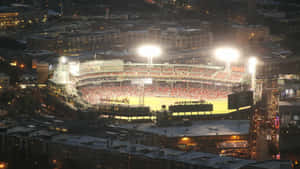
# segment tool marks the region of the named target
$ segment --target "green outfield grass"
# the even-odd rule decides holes
[[[161,110],[161,106],[164,105],[168,106],[180,101],[195,101],[195,98],[194,100],[192,99],[176,98],[164,97],[145,97],[144,100],[144,104],[145,106],[149,106],[151,109],[152,110],[156,111],[157,110]],[[216,100],[207,100],[207,102],[213,104],[213,110],[212,114],[223,114],[231,112],[236,110],[231,110],[227,109],[227,99],[220,99]],[[138,105],[139,101],[138,97],[128,97],[131,106],[132,105]]]

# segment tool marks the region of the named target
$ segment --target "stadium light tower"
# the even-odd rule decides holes
[[[132,80],[132,84],[136,84],[139,85],[140,89],[139,104],[144,106],[145,90],[145,84],[148,85],[146,84],[151,84],[153,83],[152,78],[148,78],[144,79],[140,79]]]
[[[61,56],[59,59],[59,62],[63,64],[65,64],[67,62],[67,58],[65,56]]]
[[[138,54],[143,57],[147,57],[148,59],[148,64],[151,65],[152,65],[153,61],[153,57],[157,57],[160,56],[161,52],[161,48],[157,46],[153,45],[145,45],[138,48]]]
[[[255,93],[256,84],[255,86],[256,76],[256,67],[258,60],[257,62],[257,58],[253,57],[250,57],[248,61],[248,70],[251,75],[251,91],[252,89]]]
[[[228,73],[232,72],[230,70],[231,63],[237,61],[240,55],[239,51],[238,50],[233,48],[223,47],[224,48],[220,48],[216,49],[215,54],[216,58],[219,60],[224,61],[226,65],[225,69]]]
[[[60,58],[59,56],[57,67],[55,71],[54,70],[54,74],[53,78],[55,82],[56,80],[56,84],[57,83],[65,85],[69,82],[69,74],[68,65],[66,64],[67,62],[67,58],[65,56],[61,56]]]

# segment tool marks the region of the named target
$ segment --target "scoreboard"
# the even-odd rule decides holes
[[[150,114],[150,109],[149,107],[141,106],[133,106],[115,105],[100,105],[97,110],[105,114],[125,116],[144,116]]]
[[[188,105],[173,105],[169,106],[169,111],[172,112],[208,112],[213,111],[213,105],[211,104],[190,104]]]
[[[253,92],[251,91],[247,91],[245,92],[240,92],[228,95],[228,109],[237,109],[241,107],[253,105]]]

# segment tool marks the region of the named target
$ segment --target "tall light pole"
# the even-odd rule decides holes
[[[139,103],[139,105],[143,105],[144,106],[145,89],[145,83],[146,85],[149,84],[149,85],[153,83],[152,79],[150,78],[145,78],[147,79],[142,79],[132,80],[132,84],[137,84],[140,88]]]
[[[158,57],[161,53],[161,48],[157,46],[153,45],[145,45],[138,48],[138,54],[143,57],[147,57],[148,59],[148,64],[151,65],[153,64],[153,57]]]
[[[254,93],[255,92],[256,84],[256,71],[257,59],[254,57],[250,57],[248,60],[248,70],[251,75],[251,89]]]
[[[67,57],[63,56],[62,55],[59,59],[58,66],[57,65],[58,78],[59,82],[63,84],[67,84],[69,80],[69,73],[68,75],[69,71],[67,69],[67,64],[66,64],[68,60]]]
[[[153,45],[144,45],[138,48],[138,54],[143,57],[147,57],[148,59],[148,66],[151,67],[153,63],[153,57],[157,57],[161,55],[161,48],[159,46]],[[142,95],[140,99],[139,100],[141,101],[139,101],[141,105],[144,105],[144,96],[145,84],[152,84],[152,79],[142,79],[140,82],[141,87],[142,85]]]
[[[226,72],[231,73],[230,66],[231,68],[231,63],[237,61],[240,55],[239,51],[238,50],[233,48],[223,47],[224,48],[219,48],[215,50],[215,55],[217,59],[222,61],[225,62],[225,68]]]

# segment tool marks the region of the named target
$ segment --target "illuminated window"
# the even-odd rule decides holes
[[[9,64],[12,66],[17,66],[17,62],[15,61],[14,61]]]
[[[181,141],[189,141],[191,139],[188,137],[183,137],[182,136]]]

